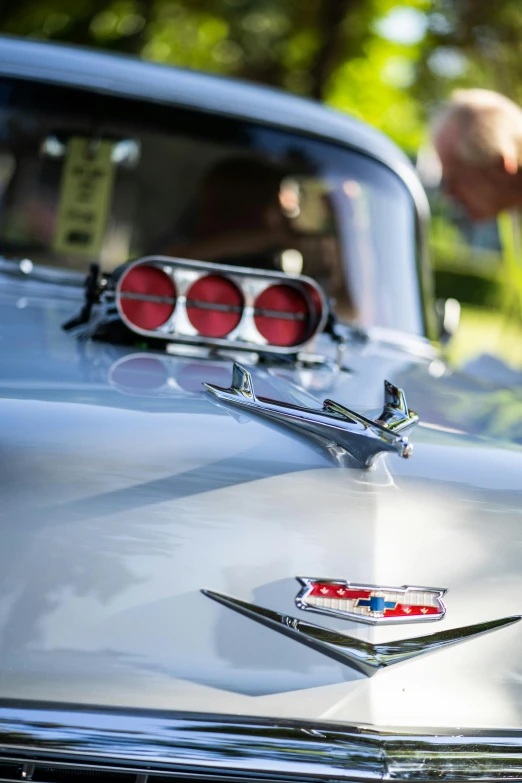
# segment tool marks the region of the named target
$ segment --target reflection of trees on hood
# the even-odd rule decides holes
[[[522,444],[522,395],[519,390],[500,389],[496,391],[471,395],[467,394],[461,398],[455,398],[453,409],[454,414],[473,427],[479,429],[481,434],[485,436]]]
[[[435,380],[422,367],[416,367],[402,377],[398,377],[398,383],[408,390],[408,401],[412,409],[419,413],[421,422],[430,423],[455,430],[455,431],[516,444],[522,444],[522,388],[495,388],[493,384],[487,385],[471,375],[455,372]],[[426,430],[424,436],[430,431]]]

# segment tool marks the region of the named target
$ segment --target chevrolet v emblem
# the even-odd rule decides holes
[[[439,650],[451,645],[466,641],[519,621],[522,616],[514,616],[459,628],[441,631],[434,634],[386,643],[374,644],[311,624],[293,617],[209,590],[202,590],[203,594],[227,607],[256,621],[364,674],[369,677],[374,675],[379,670],[423,654]]]
[[[404,586],[400,587],[387,587],[379,585],[359,584],[346,581],[307,577],[297,577],[303,587],[296,598],[296,606],[302,610],[315,612],[369,624],[391,624],[439,620],[444,617],[446,610],[441,599],[448,590],[441,588]]]

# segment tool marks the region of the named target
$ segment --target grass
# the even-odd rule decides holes
[[[492,309],[463,305],[460,324],[448,347],[448,357],[453,365],[459,366],[480,354],[487,353],[495,355],[515,369],[522,369],[522,321],[513,319],[508,320],[505,313]]]

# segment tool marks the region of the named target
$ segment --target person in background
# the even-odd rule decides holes
[[[433,144],[441,162],[442,170],[443,188],[451,197],[462,204],[472,219],[479,221],[495,218],[505,210],[522,210],[522,109],[509,99],[496,92],[480,89],[467,89],[454,92],[447,103],[435,117],[431,129]]]

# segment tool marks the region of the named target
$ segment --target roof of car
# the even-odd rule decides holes
[[[195,108],[222,115],[248,119],[323,137],[358,149],[389,166],[406,182],[422,212],[422,189],[407,157],[383,134],[350,116],[327,108],[318,102],[298,97],[287,92],[250,83],[143,61],[138,58],[52,43],[0,36],[0,74],[97,91],[127,97],[137,97],[143,100]]]

